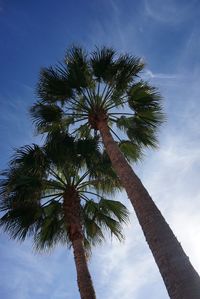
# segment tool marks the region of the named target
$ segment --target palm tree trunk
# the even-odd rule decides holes
[[[82,299],[94,299],[96,298],[95,293],[93,286],[91,277],[88,269],[87,262],[85,254],[85,252],[83,244],[83,240],[80,238],[74,238],[72,241],[75,262],[77,273],[77,281],[81,298]]]
[[[170,299],[200,299],[200,277],[193,267],[183,249],[167,223],[140,180],[136,175],[128,163],[119,149],[111,134],[107,124],[107,120],[104,119],[98,122],[98,128],[100,131],[104,145],[111,160],[113,166],[123,185],[134,208],[145,237],[154,257],[167,289]]]
[[[75,189],[71,188],[65,192],[64,199],[64,205],[63,203],[64,210],[65,220],[70,240],[72,244],[77,274],[77,281],[81,298],[82,299],[96,299],[95,291],[93,285],[91,277],[89,271],[87,263],[83,241],[83,235],[81,222],[80,215],[80,199]]]

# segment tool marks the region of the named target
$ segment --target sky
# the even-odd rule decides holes
[[[133,166],[182,245],[195,268],[200,274],[200,186],[199,181],[200,159],[200,101],[200,2],[196,0],[122,0],[92,0],[28,1],[0,0],[0,144],[0,169],[5,169],[14,148],[34,142],[41,142],[40,138],[35,136],[28,109],[36,99],[35,90],[40,68],[54,64],[63,58],[66,48],[73,44],[80,44],[89,51],[100,45],[112,46],[120,52],[127,52],[142,57],[147,65],[142,76],[152,84],[158,87],[164,99],[163,104],[168,119],[159,132],[160,146],[158,151],[147,151],[144,160]],[[126,193],[116,195],[116,199],[126,203],[131,213],[131,223],[124,228],[126,239],[123,243],[108,240],[105,244],[94,249],[89,265],[98,298],[115,299],[167,299],[168,295],[150,251],[145,241],[134,212],[127,199]],[[50,253],[37,254],[33,251],[31,239],[21,244],[12,240],[1,230],[0,235],[0,299],[39,299],[43,298],[56,299],[75,299],[79,297],[76,281],[76,276],[72,252],[64,247],[58,247]]]

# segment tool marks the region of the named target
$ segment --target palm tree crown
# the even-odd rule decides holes
[[[90,249],[91,245],[100,242],[104,239],[104,230],[108,230],[120,240],[123,238],[122,229],[122,223],[127,222],[128,216],[128,211],[119,201],[109,200],[104,197],[109,194],[114,193],[114,189],[120,189],[119,181],[112,170],[107,166],[109,161],[105,154],[101,153],[96,144],[95,140],[90,140],[74,141],[72,137],[57,132],[56,137],[53,138],[54,142],[48,141],[43,148],[37,145],[25,146],[16,151],[8,169],[2,173],[3,177],[0,183],[1,200],[0,209],[4,214],[0,220],[0,224],[12,237],[23,241],[28,236],[33,235],[36,248],[37,250],[50,248],[59,242],[66,243],[70,246],[71,242],[71,238],[70,233],[72,230],[68,223],[70,216],[70,211],[73,193],[78,197],[78,213],[81,219],[84,242],[86,249]],[[100,167],[94,168],[96,162]],[[66,215],[65,211],[65,207],[69,209]],[[109,172],[105,173],[108,168]]]
[[[161,105],[161,97],[157,90],[146,82],[140,79],[139,75],[144,68],[144,64],[141,59],[130,55],[119,55],[111,48],[105,48],[97,49],[89,55],[81,47],[71,47],[67,52],[63,63],[56,66],[42,69],[38,86],[38,95],[40,99],[31,109],[31,114],[40,133],[49,132],[54,129],[61,126],[67,128],[71,133],[75,133],[80,137],[90,136],[93,134],[96,136],[100,120],[106,119],[111,131],[117,139],[120,147],[121,151],[134,160],[139,158],[143,147],[157,147],[157,128],[162,122],[164,118]],[[121,131],[120,135],[117,130]]]

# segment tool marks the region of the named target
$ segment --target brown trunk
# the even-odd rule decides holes
[[[72,243],[76,268],[77,272],[77,281],[81,298],[82,299],[96,299],[96,297],[88,267],[83,242],[83,237],[81,221],[80,216],[80,200],[78,195],[75,189],[71,188],[65,192],[64,199],[64,211],[66,224],[70,240]]]
[[[113,139],[108,127],[106,118],[100,121],[99,120],[98,128],[100,131],[104,145],[111,160],[114,168],[121,181],[134,208],[147,242],[151,250],[167,289],[169,295],[171,299],[200,299],[200,277],[191,264],[188,257],[183,250],[180,244],[162,215],[158,209],[145,188],[128,163],[119,149],[118,145]]]

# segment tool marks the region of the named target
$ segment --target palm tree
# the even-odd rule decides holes
[[[49,249],[58,243],[64,243],[73,248],[74,257],[77,273],[77,280],[80,293],[82,299],[94,299],[96,296],[87,264],[87,253],[90,253],[91,246],[102,241],[105,236],[105,229],[120,240],[123,240],[122,228],[122,224],[128,221],[128,212],[125,206],[119,202],[105,198],[105,194],[113,194],[115,190],[120,189],[120,185],[115,173],[108,168],[109,172],[105,172],[108,164],[106,155],[101,153],[95,146],[95,142],[91,140],[74,142],[68,135],[56,133],[56,142],[48,142],[43,148],[37,145],[25,146],[16,151],[8,169],[2,173],[3,177],[0,183],[1,200],[0,209],[4,214],[0,220],[0,225],[15,239],[23,240],[28,236],[33,236],[35,246],[37,250]],[[92,162],[100,165],[98,170],[86,166]]]
[[[141,79],[140,74],[144,67],[143,61],[139,58],[127,54],[119,55],[111,48],[105,48],[97,49],[89,55],[81,47],[73,47],[67,51],[64,61],[56,66],[42,69],[37,90],[40,100],[31,108],[31,113],[39,132],[44,133],[62,124],[71,133],[80,137],[87,136],[100,136],[112,164],[134,208],[145,237],[159,269],[170,297],[174,299],[195,299],[200,298],[200,277],[193,267],[178,241],[164,218],[128,162],[141,157],[142,149],[146,147],[155,148],[157,144],[157,130],[165,117],[162,112],[161,97],[157,90]]]

